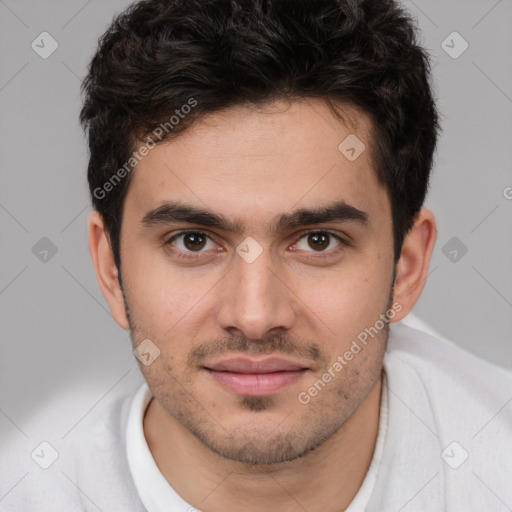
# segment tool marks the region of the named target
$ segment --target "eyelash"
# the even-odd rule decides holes
[[[307,256],[311,259],[324,259],[339,254],[337,253],[352,245],[349,241],[334,233],[328,230],[308,230],[300,233],[296,243],[306,236],[312,234],[327,234],[335,239],[340,243],[337,247],[326,252],[320,252],[313,256]],[[164,246],[169,248],[173,255],[182,258],[189,260],[196,260],[202,257],[202,253],[186,252],[173,248],[172,242],[181,236],[184,236],[190,234],[195,234],[203,236],[214,242],[216,241],[206,232],[198,230],[184,230],[175,234],[164,243]]]

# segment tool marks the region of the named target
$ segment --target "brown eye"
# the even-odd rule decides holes
[[[313,233],[308,235],[308,245],[316,251],[322,251],[328,247],[330,243],[331,235],[324,233]]]
[[[183,243],[186,248],[191,251],[196,251],[200,250],[204,248],[206,244],[207,238],[203,235],[199,233],[188,233],[183,236]]]
[[[333,254],[341,246],[347,245],[340,236],[326,231],[316,231],[312,232],[306,233],[295,243],[295,248],[305,252],[325,253],[327,255]]]
[[[216,245],[209,236],[205,233],[197,231],[188,231],[176,234],[171,239],[166,242],[166,245],[173,246],[178,252],[185,253],[196,253],[201,254],[207,250],[215,249]]]

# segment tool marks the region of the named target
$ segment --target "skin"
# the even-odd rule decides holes
[[[160,349],[160,356],[141,370],[154,396],[143,419],[147,443],[162,474],[186,501],[202,511],[341,511],[348,506],[361,486],[372,458],[378,431],[383,360],[388,333],[385,327],[305,405],[298,400],[299,393],[306,391],[347,351],[360,332],[372,326],[394,304],[400,307],[392,321],[401,320],[412,308],[423,288],[436,235],[433,213],[423,208],[406,238],[398,265],[394,264],[391,212],[388,195],[372,170],[369,116],[346,104],[342,108],[349,125],[335,118],[322,101],[310,99],[289,103],[277,102],[258,109],[241,106],[205,117],[175,139],[156,146],[135,168],[124,205],[121,238],[122,289],[101,215],[94,211],[89,219],[90,249],[99,285],[119,326],[130,329],[134,346],[148,338]],[[243,396],[221,386],[203,367],[226,356],[243,354],[255,358],[277,355],[308,368],[296,381],[268,396]],[[239,223],[239,232],[185,222],[143,224],[143,218],[168,200],[210,211]],[[289,227],[279,232],[272,229],[275,219],[300,209],[317,209],[341,201],[367,214],[366,222],[347,219]],[[356,134],[367,148],[355,161],[349,161],[337,147],[350,134]],[[249,264],[235,250],[250,235],[263,251]],[[193,227],[212,237],[202,248],[183,236],[168,242],[173,236]],[[333,237],[320,247],[308,234],[327,231],[350,243],[346,246]]]

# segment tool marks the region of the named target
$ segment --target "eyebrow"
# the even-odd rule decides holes
[[[143,226],[148,228],[183,222],[235,233],[244,233],[244,225],[241,221],[230,219],[222,215],[204,209],[174,201],[168,201],[156,208],[147,212],[141,222]],[[322,207],[310,209],[299,209],[293,212],[282,214],[271,222],[270,226],[271,232],[283,232],[289,229],[308,225],[335,222],[354,221],[363,225],[368,225],[368,214],[361,210],[343,201],[338,201]]]

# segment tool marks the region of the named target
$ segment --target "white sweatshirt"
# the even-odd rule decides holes
[[[379,430],[373,458],[365,480],[346,512],[473,512],[503,512],[512,510],[512,372],[480,359],[450,342],[433,337],[404,325],[392,325],[384,363],[385,378],[382,390]],[[33,448],[22,442],[6,446],[3,441],[0,455],[0,512],[99,512],[190,512],[197,510],[181,498],[158,470],[144,437],[141,421],[152,395],[145,384],[133,395],[114,398],[94,410],[64,441],[42,445],[31,454]]]

